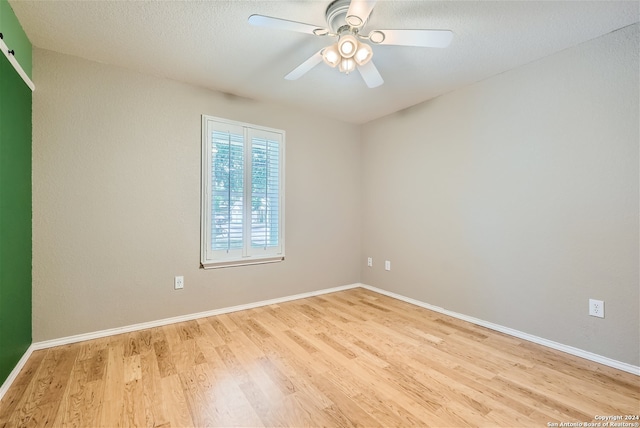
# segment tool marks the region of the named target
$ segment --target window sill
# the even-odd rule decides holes
[[[284,255],[280,255],[275,257],[255,258],[241,259],[228,260],[224,260],[212,262],[201,262],[200,268],[204,269],[213,269],[230,267],[255,265],[259,264],[276,263],[284,261]]]

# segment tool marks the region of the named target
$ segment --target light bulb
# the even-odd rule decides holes
[[[336,67],[340,63],[341,57],[338,51],[337,43],[324,49],[322,53],[322,58],[326,64],[332,67]]]
[[[355,70],[356,65],[355,61],[351,58],[343,58],[341,62],[340,61],[339,71],[348,74],[354,70]]]
[[[354,55],[356,51],[358,46],[358,42],[356,38],[352,35],[349,34],[341,37],[338,43],[338,49],[341,55],[345,58],[350,58]]]
[[[373,52],[370,46],[364,43],[360,43],[354,57],[355,60],[358,65],[364,65],[370,61],[372,57]]]
[[[347,41],[343,43],[341,47],[342,49],[342,53],[348,56],[349,55],[352,53],[355,47],[354,46],[351,42],[352,41]]]

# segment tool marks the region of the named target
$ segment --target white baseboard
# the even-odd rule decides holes
[[[10,373],[6,380],[4,381],[0,387],[0,402],[4,396],[9,389],[9,388],[16,378],[30,357],[32,353],[35,349],[33,345],[30,345],[25,352],[14,368]]]
[[[640,377],[640,367],[629,364],[573,347],[539,337],[513,329],[441,308],[424,302],[361,283],[353,284],[320,290],[230,307],[180,316],[104,330],[33,343],[28,349],[0,388],[0,401],[7,391],[31,355],[33,351],[99,338],[181,322],[276,304],[360,287],[384,295],[427,309],[519,338],[573,355],[633,374]]]
[[[363,288],[427,309],[484,327],[541,345],[592,361],[627,372],[635,375],[640,376],[640,367],[619,361],[577,348],[526,333],[486,321],[452,311],[398,294],[364,284],[358,284]]]
[[[360,287],[359,283],[348,285],[325,289],[257,302],[202,312],[131,325],[71,336],[51,340],[36,342],[32,343],[4,382],[0,388],[0,401],[8,390],[31,355],[33,351],[100,338],[147,329],[160,326],[228,313],[286,302],[355,288]]]
[[[33,343],[34,349],[42,349],[90,340],[125,333],[147,329],[166,325],[234,312],[266,306],[336,292],[350,289],[360,287],[360,283],[348,285],[325,289],[278,298],[208,311],[190,314],[120,327],[93,332]]]

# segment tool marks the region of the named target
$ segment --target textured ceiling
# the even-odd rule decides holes
[[[250,26],[246,19],[254,13],[325,26],[325,11],[330,1],[295,0],[241,1],[46,1],[9,0],[32,43],[37,47],[124,67],[144,73],[174,79],[252,99],[277,102],[355,123],[363,123],[562,50],[639,21],[639,2],[593,1],[406,1],[379,0],[365,29],[451,29],[454,33],[453,43],[445,49],[387,46],[374,46],[373,60],[385,81],[381,87],[368,89],[358,72],[346,75],[321,63],[297,81],[284,81],[283,76],[320,49],[334,41],[330,38]]]

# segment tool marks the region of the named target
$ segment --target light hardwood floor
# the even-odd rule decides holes
[[[250,426],[329,426],[425,426],[456,427],[460,426],[547,427],[554,423],[597,422],[596,416],[638,415],[640,411],[640,377],[617,370],[435,313],[364,289],[346,291],[90,341],[34,352],[0,404],[0,427],[45,426],[107,427]]]

